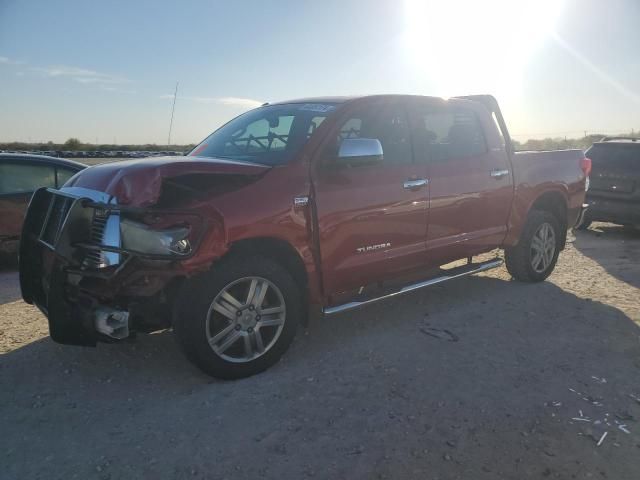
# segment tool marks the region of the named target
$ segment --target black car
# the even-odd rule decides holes
[[[17,246],[26,209],[34,191],[43,186],[47,187],[58,188],[79,171],[87,167],[86,165],[76,162],[59,158],[38,155],[6,153],[1,153],[0,158],[0,254],[14,254],[17,250]]]
[[[590,184],[586,199],[588,206],[584,219],[580,225],[579,229],[586,229],[592,221],[602,221],[631,226],[640,227],[640,139],[623,137],[606,137],[601,141],[593,144],[586,152],[586,156],[592,160],[592,171],[590,177]]]

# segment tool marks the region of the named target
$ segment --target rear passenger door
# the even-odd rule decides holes
[[[430,265],[437,265],[492,249],[500,245],[506,233],[513,191],[510,163],[490,114],[484,107],[465,101],[439,101],[435,99],[415,102],[410,109],[414,141],[414,153],[417,160],[428,163],[430,193],[429,204],[429,222],[427,236],[427,260]]]

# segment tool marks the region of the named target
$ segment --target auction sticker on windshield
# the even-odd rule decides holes
[[[305,111],[321,112],[324,113],[329,112],[335,109],[335,105],[319,104],[303,104],[298,110]]]

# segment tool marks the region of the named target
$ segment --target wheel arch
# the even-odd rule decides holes
[[[503,247],[512,247],[518,244],[529,215],[531,211],[536,210],[548,211],[554,215],[558,220],[561,226],[565,231],[568,227],[568,192],[561,188],[555,187],[551,187],[538,194],[532,189],[522,189],[516,192],[516,198],[510,216],[508,232],[503,243]],[[565,247],[566,239],[566,235],[562,237],[561,250]]]
[[[568,202],[566,196],[561,192],[557,190],[552,190],[542,194],[533,201],[528,211],[537,210],[547,211],[556,217],[561,226],[564,235],[561,235],[561,239],[560,250],[564,249],[566,244],[566,233],[568,226]]]
[[[312,290],[315,285],[301,255],[295,247],[285,240],[274,237],[253,237],[238,240],[232,243],[227,252],[219,261],[228,261],[236,256],[257,255],[272,259],[285,268],[293,277],[296,283],[302,287],[303,301],[303,305],[307,305],[310,297],[314,297]],[[215,270],[215,263],[213,267]]]

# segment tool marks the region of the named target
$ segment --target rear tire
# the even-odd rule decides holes
[[[539,282],[545,280],[552,272],[555,267],[562,242],[561,235],[567,235],[562,229],[557,218],[549,212],[540,210],[532,210],[529,214],[517,246],[505,248],[505,261],[507,269],[514,279],[525,282]]]
[[[303,312],[301,292],[289,272],[272,260],[264,257],[235,257],[224,261],[206,273],[185,281],[178,295],[174,310],[173,328],[176,339],[190,361],[207,374],[222,379],[239,379],[259,373],[276,363],[288,348],[294,337]]]

